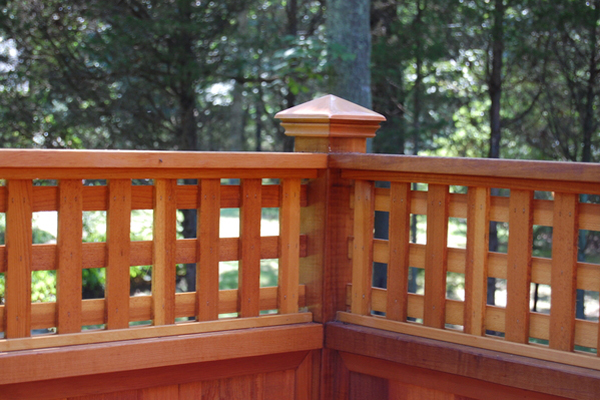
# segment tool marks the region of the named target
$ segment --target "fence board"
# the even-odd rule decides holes
[[[490,188],[469,187],[468,194],[467,239],[465,277],[465,298],[464,321],[464,332],[480,336],[485,334],[484,324],[487,289],[488,268],[489,234]]]
[[[199,193],[199,202],[197,234],[197,245],[198,257],[196,281],[197,308],[195,314],[199,321],[218,319],[219,283],[219,250],[220,196],[221,190],[220,179],[211,180],[201,180],[198,185]]]
[[[427,239],[425,265],[425,295],[424,324],[431,327],[440,328],[445,328],[445,307],[447,264],[447,244],[449,187],[445,185],[429,185],[427,215]]]
[[[300,209],[301,181],[298,179],[284,179],[281,183],[281,206],[279,211],[280,223],[279,256],[278,289],[278,303],[279,313],[285,314],[298,312],[299,257],[300,255]]]
[[[355,181],[354,212],[354,232],[352,266],[352,312],[358,314],[365,315],[369,315],[371,311],[372,263],[373,265],[373,237],[374,215],[374,185],[372,181]]]
[[[31,275],[32,253],[32,182],[28,180],[8,180],[7,185],[8,193],[6,219],[6,253],[7,265],[5,279],[5,337],[10,338],[30,337],[31,313]]]
[[[58,226],[57,247],[57,329],[58,333],[72,333],[81,331],[82,273],[82,220],[83,188],[81,180],[60,180],[59,187]]]
[[[551,348],[559,350],[572,351],[574,346],[575,326],[575,308],[576,297],[578,238],[579,234],[578,225],[578,210],[579,196],[574,194],[555,193],[554,208],[552,246],[551,299],[550,334],[549,344]]]
[[[509,232],[507,262],[507,294],[505,338],[509,341],[521,343],[529,343],[529,310],[532,255],[533,191],[511,189],[509,212]]]
[[[241,317],[248,317],[257,316],[259,312],[260,264],[260,234],[261,212],[261,197],[262,183],[260,179],[244,179],[241,184],[242,190],[242,197],[240,211],[240,239],[241,241],[239,259],[238,282],[238,289],[239,312]]]
[[[176,180],[170,179],[157,179],[155,185],[153,223],[153,258],[152,281],[153,311],[154,325],[174,324],[175,316],[176,251]]]
[[[131,201],[131,180],[110,180],[109,185],[109,194],[107,218],[107,262],[108,266],[106,270],[106,305],[107,329],[121,329],[129,327],[129,303],[130,281],[130,257],[131,250],[130,237]]]
[[[392,183],[390,189],[389,239],[389,257],[387,273],[387,290],[388,292],[386,314],[386,318],[400,321],[406,321],[407,315],[408,285],[410,228],[411,187],[409,183]]]

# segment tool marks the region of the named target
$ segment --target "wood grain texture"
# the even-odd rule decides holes
[[[579,195],[571,194],[555,193],[554,200],[554,220],[552,239],[551,306],[549,344],[551,348],[559,350],[572,351],[574,347],[575,329],[576,293],[577,285],[577,264],[579,229],[578,224],[578,215]]]
[[[198,204],[199,202],[197,233],[197,250],[198,258],[196,279],[197,297],[196,302],[197,308],[195,313],[197,320],[201,321],[218,319],[219,309],[219,255],[220,203],[220,196],[221,190],[220,180],[201,180],[198,185]]]
[[[259,312],[260,265],[260,232],[261,210],[261,195],[262,183],[260,179],[244,179],[242,182],[242,197],[240,211],[240,239],[241,243],[239,256],[238,285],[239,316],[244,317],[258,316]]]
[[[410,171],[423,174],[438,174],[442,173],[459,177],[466,175],[483,177],[489,180],[500,178],[511,178],[527,180],[567,181],[580,182],[595,182],[600,172],[600,166],[583,163],[561,162],[551,162],[520,160],[433,157],[368,154],[361,155],[355,154],[335,154],[330,156],[329,168],[336,168],[365,171],[394,172]]]
[[[373,251],[374,207],[374,183],[367,181],[356,181],[354,194],[354,230],[352,264],[352,301],[351,312],[362,315],[370,315],[371,311],[371,295],[372,279]]]
[[[30,337],[31,313],[31,276],[32,254],[32,182],[27,180],[8,180],[7,185],[8,194],[6,216],[6,255],[7,265],[5,279],[5,337],[10,338]]]
[[[438,328],[445,328],[445,309],[446,287],[447,263],[448,206],[449,196],[449,187],[444,185],[429,185],[428,194],[427,221],[427,239],[425,263],[425,307],[423,319],[425,325]]]
[[[432,377],[438,372],[458,375],[457,382],[462,377],[480,380],[484,387],[489,384],[496,384],[523,390],[540,393],[539,399],[544,399],[543,395],[592,400],[600,397],[600,371],[568,365],[563,362],[571,358],[583,358],[598,366],[598,360],[594,357],[578,355],[482,337],[472,336],[446,330],[435,329],[378,318],[361,316],[348,313],[343,314],[357,320],[375,320],[383,325],[401,327],[413,331],[406,334],[338,323],[331,323],[326,326],[326,346],[331,349],[406,365],[410,368],[424,368]],[[506,351],[511,354],[471,347],[472,342],[487,342],[506,349],[510,347],[522,351]],[[554,362],[533,359],[523,355],[525,351],[543,353],[556,356]],[[416,332],[426,331],[439,333],[438,340],[432,340]],[[461,344],[452,343],[452,337],[469,339]],[[428,378],[433,385],[437,379]],[[472,382],[476,389],[478,382]],[[464,385],[467,390],[471,385]],[[508,396],[500,398],[512,398]]]
[[[131,180],[110,180],[109,185],[109,193],[107,219],[107,261],[105,298],[106,296],[106,321],[108,329],[121,329],[129,327],[130,257],[131,259],[130,232],[131,206]]]
[[[155,183],[153,222],[153,258],[152,281],[153,320],[155,325],[173,324],[175,319],[175,292],[176,270],[176,180],[158,179]]]
[[[341,358],[350,370],[389,381],[381,384],[388,387],[389,400],[471,400],[475,399],[488,400],[523,399],[550,400],[558,400],[564,398],[493,383],[449,373],[411,366],[370,357],[366,357],[344,352]]]
[[[320,349],[323,345],[323,328],[320,324],[303,323],[291,325],[250,329],[239,329],[228,332],[218,332],[182,335],[87,345],[48,349],[42,352],[34,350],[0,354],[0,366],[3,372],[0,378],[0,385],[4,384],[106,373],[204,362]],[[173,327],[156,327],[157,330]],[[232,346],[231,343],[244,344]],[[112,334],[117,331],[105,331]]]
[[[81,332],[82,272],[82,201],[82,180],[60,180],[59,187],[58,233],[57,240],[57,330],[58,334],[67,333]]]
[[[300,245],[299,239],[300,235],[300,191],[301,183],[299,179],[290,180],[286,179],[281,182],[281,204],[279,212],[280,222],[279,255],[278,286],[278,305],[279,313],[285,314],[298,312],[298,295],[299,273]]]
[[[406,183],[392,183],[390,193],[389,236],[389,257],[387,273],[387,297],[386,318],[399,321],[406,321],[407,315],[408,289],[408,279],[410,247],[410,219],[411,191],[410,184]]]
[[[490,190],[486,188],[469,187],[468,192],[467,239],[465,277],[464,332],[480,336],[485,334],[485,311],[487,295],[489,234]]]
[[[529,343],[529,319],[530,313],[529,309],[532,257],[531,259],[533,235],[532,229],[533,215],[532,205],[533,197],[533,191],[511,190],[510,199],[509,235],[507,261],[507,295],[505,337],[508,341],[520,343]]]
[[[267,374],[299,368],[298,366],[306,356],[307,352],[293,352],[287,353],[178,365],[112,373],[108,373],[78,377],[60,378],[47,381],[29,382],[21,384],[0,385],[0,400],[19,400],[23,399],[36,400],[67,398],[87,399],[118,400],[131,398],[137,400],[138,392],[143,388],[179,384],[179,399],[195,399],[211,393],[211,389],[217,388],[217,394],[219,383],[228,378],[247,375]]]

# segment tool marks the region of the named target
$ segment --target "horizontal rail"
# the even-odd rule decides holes
[[[235,170],[268,170],[285,169],[289,170],[322,169],[327,168],[327,154],[295,153],[233,152],[141,151],[103,150],[52,150],[38,149],[34,150],[8,149],[2,149],[0,160],[0,175],[14,174],[20,169],[41,169],[55,171],[68,169],[81,170],[96,170],[100,171],[117,169],[127,171],[146,170],[144,171],[206,169]]]
[[[522,160],[463,158],[411,156],[399,155],[353,154],[331,154],[328,167],[346,170],[404,173],[440,176],[445,175],[456,176],[458,180],[465,181],[465,177],[482,177],[488,180],[499,178],[540,181],[600,183],[600,165],[589,163],[565,162],[553,162]]]
[[[57,244],[37,244],[32,246],[32,271],[48,271],[57,269]],[[93,243],[82,243],[82,269],[91,268],[102,268],[107,267],[107,246],[106,242]],[[151,241],[131,241],[130,266],[152,265],[152,253],[153,245]],[[195,263],[199,256],[195,239],[178,239],[176,243],[176,264]],[[219,238],[219,261],[234,261],[239,259],[239,238]],[[279,257],[278,236],[270,236],[260,238],[261,248],[260,253],[261,259],[273,259]],[[6,272],[6,264],[5,260],[6,246],[2,245],[0,249],[0,273]],[[300,257],[306,256],[306,235],[301,235],[300,240]]]
[[[57,326],[56,312],[57,308],[56,302],[32,303],[31,320],[31,329],[49,329]],[[94,326],[106,324],[106,299],[87,299],[82,301],[82,326]],[[152,296],[143,295],[129,297],[129,322],[138,322],[151,321],[153,317],[152,310]],[[188,318],[194,316],[196,303],[194,291],[186,293],[177,293],[175,297],[175,318]],[[237,312],[237,303],[238,289],[219,290],[218,309],[218,314],[232,314]],[[278,305],[277,299],[278,287],[262,287],[259,293],[259,307],[261,311],[277,309]],[[304,285],[298,285],[298,307],[304,307],[306,299],[306,290]],[[0,351],[14,349],[7,344],[10,340],[0,341]],[[0,306],[0,329],[4,329],[3,322],[5,306]]]
[[[58,210],[58,186],[33,186],[32,191],[32,212],[54,211]],[[83,186],[83,198],[82,211],[107,211],[109,206],[108,187],[104,186]],[[131,190],[131,210],[151,210],[153,206],[153,193],[154,187],[150,185],[132,185]],[[177,209],[195,209],[197,205],[198,187],[194,185],[178,185],[176,189]],[[220,192],[220,208],[239,208],[241,199],[240,185],[221,185]],[[266,208],[274,208],[279,207],[280,199],[279,185],[264,185],[262,191],[262,200],[261,207]],[[0,212],[6,212],[7,187],[0,186]],[[301,206],[306,206],[306,186],[302,185]]]

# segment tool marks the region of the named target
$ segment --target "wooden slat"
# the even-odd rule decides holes
[[[464,331],[471,334],[480,336],[485,334],[484,322],[487,291],[487,281],[488,275],[487,271],[489,243],[490,188],[470,187],[468,191],[467,241],[466,253]]]
[[[56,302],[48,303],[33,303],[31,307],[31,329],[44,329],[56,327]],[[105,323],[105,301],[101,299],[90,299],[82,301],[82,325],[98,325]],[[133,296],[129,298],[130,322],[148,321],[152,319],[152,296]],[[175,300],[176,305],[175,314],[176,318],[195,316],[195,292],[176,293]],[[228,314],[237,312],[237,289],[219,291],[218,314]],[[262,287],[260,291],[260,310],[271,310],[277,308],[277,287]],[[306,288],[303,284],[298,286],[299,306],[304,307],[306,303]],[[3,316],[5,306],[0,306],[0,317]]]
[[[110,180],[109,185],[109,194],[107,220],[107,262],[108,266],[106,272],[106,316],[108,329],[121,329],[129,327],[129,303],[130,281],[130,260],[131,256],[130,235],[131,203],[131,180]]]
[[[35,348],[72,345],[68,351],[62,348],[48,348],[44,351],[31,350],[18,353],[0,353],[0,384],[56,379],[62,377],[92,375],[110,372],[137,370],[141,369],[256,356],[268,354],[277,354],[318,349],[323,347],[323,326],[307,322],[311,321],[310,313],[299,314],[266,316],[174,325],[122,330],[115,330],[51,336],[29,340],[20,339],[2,342],[15,347],[23,347],[23,342]],[[76,344],[111,342],[97,345],[75,346]],[[72,360],[83,360],[74,364]]]
[[[260,260],[260,232],[261,210],[261,195],[262,183],[260,179],[244,179],[241,184],[242,188],[242,197],[240,211],[240,237],[241,243],[240,248],[238,278],[239,283],[238,288],[239,312],[241,317],[250,317],[259,315]]]
[[[176,248],[176,180],[170,179],[157,179],[155,185],[153,223],[153,258],[152,281],[153,313],[154,325],[160,325],[173,324],[175,319]]]
[[[218,318],[219,298],[219,247],[220,197],[221,189],[220,180],[214,179],[212,180],[201,180],[198,185],[199,202],[197,230],[198,234],[197,245],[198,257],[196,281],[197,308],[195,314],[199,321],[213,320]]]
[[[529,312],[532,254],[533,191],[521,190],[511,190],[509,212],[509,233],[507,261],[507,285],[506,328],[505,337],[507,341],[522,343],[529,343]]]
[[[82,180],[60,180],[59,187],[58,232],[57,241],[57,330],[59,334],[79,332],[81,328],[82,274],[82,218],[83,190]]]
[[[372,263],[373,265],[373,238],[374,216],[374,186],[373,182],[367,181],[355,181],[354,210],[354,233],[352,263],[352,305],[351,309],[352,313],[364,315],[369,315],[371,311]]]
[[[593,357],[589,355],[554,350],[546,347],[528,345],[501,340],[491,337],[474,336],[451,330],[442,330],[416,324],[403,323],[386,319],[359,315],[339,311],[337,321],[358,325],[432,339],[507,353],[565,364],[600,370],[600,363],[597,357]]]
[[[8,180],[7,184],[8,194],[6,216],[6,247],[7,271],[5,277],[5,338],[20,338],[30,336],[31,314],[31,275],[32,253],[32,182],[28,180]]]
[[[410,216],[411,194],[410,184],[406,183],[392,183],[390,190],[389,238],[389,257],[387,273],[387,289],[388,295],[387,299],[386,318],[399,321],[406,321],[407,316],[408,284],[410,233]]]
[[[446,286],[447,264],[447,243],[449,187],[444,185],[429,185],[428,194],[427,221],[427,239],[425,265],[425,299],[424,324],[431,327],[444,328],[445,324],[445,308]]]
[[[551,348],[559,350],[572,351],[574,346],[575,326],[575,312],[577,277],[577,260],[579,231],[578,226],[578,211],[579,195],[573,194],[555,193],[552,242],[551,307],[549,344]]]
[[[278,305],[279,313],[285,314],[298,312],[298,294],[299,272],[300,244],[299,240],[300,234],[300,209],[301,183],[299,179],[286,179],[281,182],[281,204],[279,213],[280,221],[279,258],[278,284],[279,288],[278,295]]]

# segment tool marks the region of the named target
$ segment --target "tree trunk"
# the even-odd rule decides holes
[[[371,40],[370,21],[370,0],[329,0],[328,5],[328,13],[326,26],[327,30],[331,73],[329,85],[329,92],[367,108],[372,107],[370,69]]]

